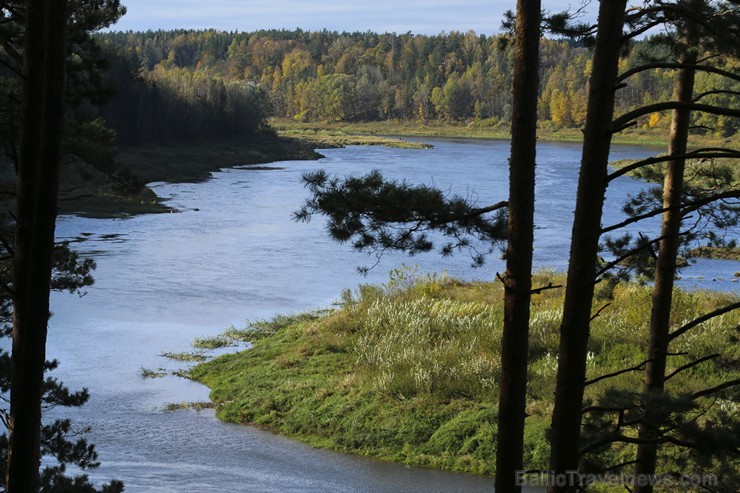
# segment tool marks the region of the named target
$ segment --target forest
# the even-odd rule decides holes
[[[591,481],[606,473],[626,475],[620,487],[646,493],[687,480],[687,474],[712,480],[691,486],[729,493],[740,485],[738,438],[738,298],[735,293],[685,292],[676,286],[685,249],[689,243],[735,247],[740,211],[735,137],[738,127],[740,12],[736,2],[698,0],[652,1],[628,9],[626,0],[600,1],[597,25],[575,24],[542,11],[539,1],[518,0],[513,32],[495,37],[455,32],[437,35],[277,31],[227,33],[215,30],[98,33],[126,13],[118,0],[31,0],[2,2],[0,30],[0,140],[9,206],[0,236],[0,335],[13,341],[0,349],[1,487],[11,493],[47,491],[121,492],[124,483],[91,481],[87,473],[99,465],[96,449],[68,419],[44,420],[51,409],[80,407],[90,399],[87,389],[71,390],[50,374],[60,364],[45,353],[54,291],[77,293],[92,285],[95,262],[55,236],[68,170],[97,171],[125,192],[138,193],[146,186],[117,161],[115,146],[253,141],[270,133],[268,115],[305,122],[428,121],[460,122],[511,128],[506,197],[487,205],[433,186],[389,178],[374,169],[361,176],[338,176],[317,168],[302,174],[304,200],[292,214],[297,223],[321,217],[330,239],[378,259],[387,252],[469,254],[473,265],[484,266],[488,255],[500,252],[506,268],[485,285],[396,269],[387,285],[344,292],[335,310],[274,318],[216,338],[213,348],[228,338],[255,344],[252,349],[215,358],[178,375],[209,384],[220,417],[286,432],[314,444],[428,466],[493,474],[497,493],[521,492],[523,474],[552,493],[572,493],[604,487]],[[538,130],[583,127],[566,273],[536,273],[533,267]],[[611,166],[613,136],[634,127],[653,129],[668,141],[667,152]],[[609,184],[631,172],[656,185],[624,198],[622,219],[610,223],[604,218]],[[653,218],[660,224],[633,236],[623,228]],[[728,146],[697,147],[695,138],[712,135]],[[255,253],[232,241],[230,254]],[[164,307],[167,294],[145,293]],[[642,38],[658,26],[664,34]],[[193,246],[180,241],[171,252]]]
[[[100,114],[116,131],[120,143],[129,143],[199,138],[234,138],[258,130],[267,114],[300,121],[329,122],[379,121],[396,119],[420,121],[474,122],[479,126],[507,128],[512,116],[511,88],[514,66],[514,46],[509,35],[490,36],[455,32],[433,35],[283,31],[261,31],[250,33],[183,31],[118,32],[97,34],[96,38],[110,66],[109,76],[116,84],[114,99],[100,109]],[[555,37],[541,39],[539,68],[538,117],[541,126],[552,128],[582,128],[586,118],[587,85],[592,65],[589,48],[580,43]],[[658,68],[635,75],[627,88],[617,93],[616,112],[624,113],[642,105],[669,99],[673,89],[673,71]],[[662,59],[668,54],[665,47],[646,39],[633,41],[618,64],[623,72],[647,60]],[[723,137],[734,135],[738,129],[737,120],[720,115],[696,114],[694,132]],[[697,73],[696,91],[730,89],[733,82],[713,73]],[[667,130],[670,121],[669,112],[657,112],[640,119],[641,127]],[[712,62],[714,66],[736,71],[737,59],[725,55]],[[707,103],[727,106],[733,96],[718,92],[706,98]]]

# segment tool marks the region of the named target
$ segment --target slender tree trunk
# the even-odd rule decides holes
[[[504,322],[502,346],[502,374],[500,380],[495,490],[499,493],[520,492],[516,472],[523,469],[523,445],[525,418],[532,261],[533,244],[538,73],[541,5],[540,0],[517,0],[515,68],[513,86],[513,104],[510,176],[508,239],[504,302]]]
[[[665,380],[666,361],[669,343],[670,317],[678,251],[680,241],[679,237],[682,218],[680,207],[682,199],[685,159],[676,159],[667,163],[663,192],[663,207],[669,209],[662,215],[661,234],[657,263],[650,322],[650,331],[647,358],[650,362],[646,367],[645,384],[645,392],[658,394],[663,392]],[[673,110],[668,155],[686,155],[691,112],[687,109]],[[636,475],[655,475],[658,445],[653,443],[638,444]],[[682,102],[692,102],[695,71],[691,68],[679,70],[674,92],[674,100]],[[639,437],[647,440],[656,438],[658,424],[650,420],[651,409],[646,407],[646,421],[640,426]],[[687,36],[685,50],[681,59],[681,63],[692,64],[696,62],[696,51],[691,48],[691,40]],[[652,493],[653,489],[652,485],[641,486],[637,481],[635,491],[641,493]]]
[[[14,259],[14,311],[9,442],[6,486],[9,493],[37,493],[39,488],[41,409],[52,262],[60,154],[64,109],[65,46],[67,14],[67,0],[28,0],[26,10],[24,65],[24,87],[22,107],[22,130],[19,167],[17,179],[17,220]]]
[[[586,359],[602,213],[607,181],[607,167],[612,134],[612,123],[619,57],[626,0],[601,0],[599,10],[598,30],[589,89],[588,110],[584,135],[583,153],[580,171],[560,340],[558,371],[551,434],[551,471],[558,476],[578,470],[582,407],[586,369]],[[575,484],[562,485],[557,481],[549,487],[550,492],[578,490]]]

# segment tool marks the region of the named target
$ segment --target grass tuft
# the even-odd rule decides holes
[[[209,356],[201,352],[181,352],[177,353],[169,352],[165,352],[160,354],[160,356],[173,360],[187,362],[203,362],[207,360]]]
[[[145,368],[141,368],[141,374],[142,378],[162,378],[168,374],[166,370],[162,368],[159,368],[155,370]]]
[[[215,404],[211,402],[183,402],[179,403],[169,403],[165,405],[163,409],[168,412],[172,412],[182,410],[195,410],[199,411],[205,409],[213,409],[215,406]]]
[[[205,349],[210,350],[228,347],[234,345],[232,339],[229,338],[222,335],[209,337],[201,338],[195,338],[192,343],[192,347],[199,349]]]

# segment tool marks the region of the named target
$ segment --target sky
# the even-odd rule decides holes
[[[261,29],[300,28],[306,30],[366,31],[426,34],[437,34],[441,32],[474,30],[477,34],[494,34],[499,32],[503,13],[507,10],[515,8],[515,0],[121,0],[129,11],[116,25],[112,26],[112,30],[134,31],[183,28],[190,29],[214,28],[227,31],[252,31]],[[582,0],[543,0],[543,8],[554,12],[579,6]],[[595,10],[598,2],[594,0],[589,10]]]

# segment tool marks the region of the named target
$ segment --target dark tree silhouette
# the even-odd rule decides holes
[[[658,254],[655,272],[655,280],[650,321],[650,337],[648,345],[645,385],[645,391],[653,393],[662,393],[665,383],[665,375],[668,350],[673,288],[679,247],[682,218],[681,206],[684,184],[684,170],[686,160],[679,158],[667,162],[663,191],[663,207],[668,210],[663,213]],[[656,425],[647,419],[651,411],[647,408],[645,421],[640,427],[639,437],[646,442],[638,445],[636,475],[655,475],[658,443],[649,443],[656,438]],[[685,155],[687,151],[691,112],[687,107],[673,110],[668,155]],[[695,71],[692,67],[678,69],[674,94],[675,101],[692,103]],[[696,29],[689,24],[683,31],[683,47],[679,63],[689,65],[695,65],[698,54]],[[638,482],[635,490],[644,493],[652,493],[653,485],[642,485]],[[704,3],[700,0],[692,4]]]
[[[716,203],[738,197],[737,191],[719,189],[689,199],[682,190],[684,160],[693,157],[736,157],[737,153],[729,149],[703,149],[689,152],[686,147],[691,111],[701,111],[717,115],[738,116],[734,108],[696,103],[690,92],[695,69],[735,78],[733,74],[710,66],[697,64],[693,45],[678,62],[656,61],[639,65],[617,76],[617,61],[624,43],[654,26],[696,23],[711,32],[709,17],[687,2],[668,2],[656,1],[622,14],[615,2],[610,5],[601,4],[591,80],[583,156],[576,208],[561,335],[555,407],[553,415],[551,468],[555,474],[573,478],[571,484],[551,485],[551,491],[574,491],[579,489],[578,476],[568,476],[567,471],[579,471],[581,457],[610,443],[632,443],[641,448],[642,464],[638,465],[638,473],[649,474],[655,471],[655,457],[650,454],[662,443],[672,443],[690,447],[697,445],[676,436],[690,429],[699,433],[691,423],[676,425],[676,417],[694,406],[700,395],[682,396],[666,414],[666,399],[647,396],[643,399],[645,409],[655,403],[656,413],[671,420],[672,435],[647,418],[642,404],[635,403],[635,395],[627,399],[630,404],[622,406],[609,402],[616,399],[613,393],[603,399],[607,404],[581,409],[585,386],[618,375],[647,368],[650,392],[659,392],[663,382],[672,375],[665,375],[668,342],[675,337],[668,330],[678,245],[685,233],[680,231],[681,220],[687,214]],[[590,322],[599,313],[591,314],[595,283],[609,275],[610,268],[626,266],[650,276],[657,272],[652,319],[652,328],[663,327],[652,332],[648,358],[640,365],[586,382],[585,365]],[[662,110],[675,110],[669,156],[644,160],[608,175],[606,167],[611,135],[635,124],[637,118]],[[646,195],[632,201],[625,210],[632,216],[621,223],[602,227],[600,221],[606,187],[612,179],[645,165],[668,162],[663,202],[656,204]],[[646,105],[627,111],[612,121],[614,109],[614,92],[626,87],[626,78],[655,68],[679,70],[675,100]],[[614,240],[606,238],[606,246],[618,257],[613,261],[600,265],[597,257],[599,236],[627,225],[662,214],[664,222],[660,237],[655,239],[642,235],[633,246],[629,237]],[[589,414],[591,432],[600,425],[607,436],[611,427],[592,417],[594,412],[620,413],[615,435],[584,444],[580,437],[582,414]],[[624,426],[636,426],[643,423],[642,431],[653,436],[630,437],[619,431]],[[649,262],[654,245],[660,245],[657,268]],[[687,369],[718,356],[701,358],[674,373]],[[721,210],[716,222],[730,224]],[[725,390],[726,386],[718,386],[702,396]],[[623,19],[631,29],[622,35]]]
[[[45,364],[45,353],[51,276],[64,110],[67,10],[67,0],[28,0],[26,14],[23,74],[22,125],[17,180],[17,218],[14,254],[13,309],[14,318],[12,351],[8,461],[6,485],[8,492],[36,492],[39,488],[41,413]]]
[[[612,134],[612,125],[619,57],[622,44],[622,33],[626,4],[626,0],[600,1],[593,66],[588,99],[588,110],[584,135],[584,142],[572,236],[560,341],[558,371],[551,434],[551,471],[564,476],[569,471],[577,471],[579,464],[579,440],[581,428],[581,412],[586,372],[586,357],[600,233],[602,212],[607,182],[607,167]],[[574,491],[579,487],[574,484],[560,486],[556,484],[549,487],[551,492]]]
[[[537,101],[539,61],[540,14],[541,2],[537,0],[518,0],[515,35],[515,62],[512,98],[513,102],[511,152],[509,167],[508,245],[506,252],[506,272],[503,277],[504,285],[504,318],[501,357],[502,372],[499,387],[499,399],[495,489],[499,492],[519,492],[522,486],[516,483],[516,472],[523,470],[523,450],[525,419],[528,356],[534,221],[535,174],[537,116]]]

